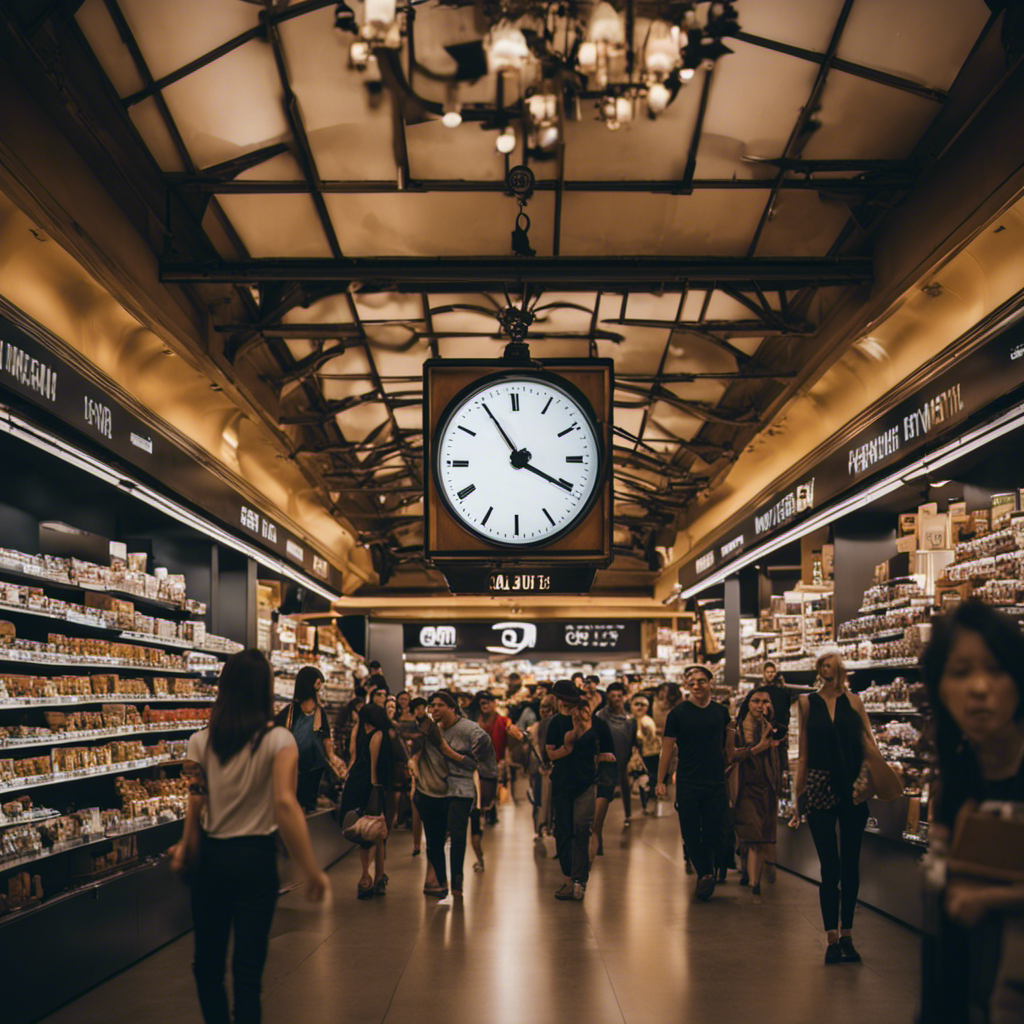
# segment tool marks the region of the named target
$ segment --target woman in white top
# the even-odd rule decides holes
[[[631,710],[637,721],[637,739],[638,751],[647,775],[647,783],[639,785],[639,792],[643,813],[649,816],[655,814],[654,810],[648,810],[648,803],[656,786],[661,743],[655,721],[648,713],[650,702],[644,694],[636,694],[631,700]]]
[[[305,878],[308,899],[321,900],[329,882],[315,862],[303,812],[296,798],[298,753],[291,731],[271,725],[273,710],[272,672],[264,654],[252,649],[233,655],[223,666],[209,727],[191,736],[182,773],[189,779],[190,793],[182,840],[172,850],[172,870],[192,869],[192,906],[195,946],[193,967],[205,1024],[228,1024],[231,1020],[224,980],[228,936],[234,928],[233,974],[235,1024],[258,1024],[261,1018],[260,991],[270,929],[278,892],[275,833],[278,829]]]

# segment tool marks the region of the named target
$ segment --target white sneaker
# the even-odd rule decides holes
[[[572,890],[572,899],[576,901],[583,901],[585,896],[586,888],[585,884],[575,881],[574,880]]]

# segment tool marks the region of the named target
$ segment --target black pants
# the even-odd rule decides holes
[[[809,810],[807,819],[820,863],[821,879],[819,898],[825,930],[850,929],[852,925],[859,887],[859,863],[862,840],[869,814],[867,803],[855,804],[848,799],[835,807],[824,810]]]
[[[676,805],[685,852],[691,861],[698,876],[714,875],[716,855],[720,849],[724,817],[728,809],[728,797],[725,783],[690,783],[676,779]]]
[[[461,888],[470,814],[474,800],[472,797],[446,797],[447,813],[446,828],[451,841],[450,852],[451,880],[452,888]]]
[[[311,770],[299,771],[297,785],[297,798],[304,811],[308,812],[315,809],[321,782],[324,772],[324,768],[316,768]]]
[[[231,1020],[224,980],[229,934],[234,931],[232,970],[234,994],[234,1021],[238,1024],[257,1024],[261,1019],[260,993],[262,976],[268,950],[268,938],[278,893],[278,879],[275,836],[271,835],[221,839],[203,837],[199,863],[191,894],[194,929],[194,973],[205,1024],[230,1024]]]
[[[552,806],[554,821],[554,834],[557,854],[563,874],[573,880],[584,884],[588,881],[590,864],[589,846],[595,813],[596,787],[592,785],[580,794],[555,788],[552,793]]]
[[[448,822],[448,806],[446,797],[433,797],[417,792],[413,799],[421,818],[426,844],[426,856],[434,870],[439,886],[447,887],[447,869],[445,859],[445,844]]]

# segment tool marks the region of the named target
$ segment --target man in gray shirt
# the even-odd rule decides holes
[[[450,887],[453,895],[461,896],[463,892],[463,869],[469,819],[476,793],[474,773],[479,766],[486,773],[490,770],[497,774],[496,758],[490,738],[484,730],[460,714],[457,701],[449,691],[438,691],[432,696],[429,707],[430,713],[441,729],[444,740],[463,760],[450,762],[447,784],[447,830],[451,840],[450,853]]]
[[[612,737],[618,786],[621,790],[625,815],[624,828],[631,825],[631,783],[628,768],[632,752],[637,742],[637,720],[625,709],[626,687],[621,681],[610,683],[606,691],[607,702],[595,715],[607,724]],[[599,781],[597,805],[594,824],[594,839],[592,843],[598,851],[602,851],[602,838],[603,826],[609,803],[614,796],[614,786],[604,788]]]

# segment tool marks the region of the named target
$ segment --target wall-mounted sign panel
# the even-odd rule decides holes
[[[1018,323],[989,340],[903,402],[875,420],[848,443],[826,457],[811,470],[801,482],[770,499],[714,545],[701,550],[679,570],[679,583],[686,589],[738,557],[741,553],[857,486],[880,470],[891,469],[922,451],[950,429],[985,410],[987,406],[1024,384],[1024,323]]]
[[[255,507],[206,466],[159,434],[116,399],[98,388],[63,357],[10,320],[0,314],[0,402],[9,394],[29,403],[101,449],[146,474],[161,490],[195,504],[234,532],[290,562],[340,592],[343,574],[282,525]]]
[[[640,653],[641,633],[640,622],[636,620],[600,622],[534,622],[515,620],[492,622],[466,621],[405,624],[403,630],[404,649],[407,654],[457,655],[482,654],[528,659],[532,658],[595,659],[611,655],[635,655]]]

